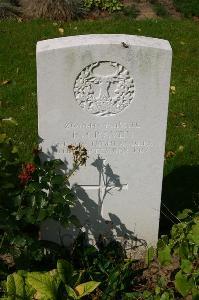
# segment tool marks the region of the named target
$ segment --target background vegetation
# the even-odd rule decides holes
[[[185,17],[195,16],[199,16],[199,1],[197,0],[173,0],[174,3],[177,9],[184,14]]]

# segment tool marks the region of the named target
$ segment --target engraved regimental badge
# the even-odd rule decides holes
[[[107,61],[100,61],[89,65],[83,69],[77,77],[74,86],[74,91],[75,97],[78,103],[83,110],[88,112],[97,116],[112,116],[122,111],[127,108],[134,98],[135,90],[134,83],[133,79],[126,68],[120,64],[115,62]]]

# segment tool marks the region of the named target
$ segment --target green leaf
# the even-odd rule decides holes
[[[45,273],[34,272],[27,274],[27,281],[37,292],[38,293],[47,300],[57,300],[58,298],[58,290],[60,282],[59,275],[58,277],[56,273],[53,274],[52,272]]]
[[[71,283],[71,281],[73,273],[73,267],[70,263],[65,260],[58,260],[57,263],[57,267],[58,273],[60,277],[60,279],[64,282],[62,283],[69,284]]]
[[[43,164],[46,166],[52,168],[59,168],[59,167],[63,166],[64,163],[63,162],[61,159],[55,159],[53,160],[47,161]]]
[[[47,218],[48,214],[47,210],[45,209],[40,209],[38,214],[37,221],[41,222],[45,220]]]
[[[16,296],[20,299],[25,299],[26,296],[25,285],[23,277],[18,274],[13,274],[15,282],[16,288]]]
[[[148,267],[149,265],[153,260],[155,253],[153,246],[152,246],[148,248],[147,251],[145,259],[145,261]]]
[[[199,223],[195,224],[194,224],[191,229],[190,233],[188,235],[188,239],[193,243],[194,243],[199,246]]]
[[[57,191],[54,191],[52,197],[53,195],[53,202],[60,203],[64,204],[62,203],[65,202],[65,200],[62,193]]]
[[[71,297],[73,299],[78,299],[78,297],[74,290],[69,286],[67,285],[65,285],[66,291],[69,297]]]
[[[184,242],[180,245],[179,249],[179,253],[180,257],[186,259],[189,255],[190,252],[188,243]]]
[[[0,134],[0,143],[2,143],[6,140],[7,136],[5,133],[1,133],[3,134]]]
[[[198,256],[199,250],[199,245],[194,245],[193,250],[193,254],[194,256]]]
[[[27,223],[34,224],[36,220],[35,219],[34,212],[34,208],[30,207],[28,207],[23,210],[24,212],[24,218]]]
[[[162,287],[160,288],[165,289],[167,285],[167,281],[165,277],[164,276],[160,276],[158,279],[158,283],[159,287]]]
[[[15,146],[13,146],[12,153],[18,153],[18,148]]]
[[[9,297],[7,298],[10,300],[14,300],[16,293],[16,288],[15,284],[14,277],[13,275],[9,275],[7,278],[7,284],[6,282],[7,292]]]
[[[36,190],[35,187],[34,183],[30,183],[26,188],[26,191],[30,193],[36,192],[34,191]]]
[[[169,265],[167,264],[171,263],[171,250],[169,246],[170,245],[166,245],[163,249],[159,249],[158,252],[158,258],[159,262],[163,265]]]
[[[158,286],[156,286],[155,289],[155,294],[158,295],[161,293],[161,288]]]
[[[192,300],[199,300],[199,290],[195,290],[194,292],[193,290]]]
[[[171,298],[170,299],[170,294],[168,292],[164,292],[161,296],[160,300],[170,300]]]
[[[64,199],[68,200],[72,205],[76,199],[76,196],[75,195],[71,193],[67,193],[66,196],[67,197]]]
[[[17,196],[13,197],[14,205],[16,207],[18,207],[21,203],[21,195],[15,195]]]
[[[84,271],[82,271],[78,270],[80,271],[75,271],[73,272],[73,276],[71,280],[71,286],[75,286],[80,284],[82,278],[84,273]]]
[[[90,282],[83,283],[75,287],[75,291],[77,292],[79,297],[78,297],[79,299],[85,296],[86,295],[90,294],[92,292],[99,286],[100,282],[92,281],[88,281]]]
[[[188,209],[184,209],[181,213],[178,213],[177,217],[179,218],[177,219],[183,220],[187,218],[192,212],[192,210]]]
[[[140,292],[132,292],[128,293],[125,293],[124,296],[124,300],[133,300],[142,299],[143,294]]]
[[[184,233],[187,227],[187,223],[186,222],[183,222],[176,224],[172,226],[171,235],[172,239],[175,240],[180,238],[180,240],[182,240],[184,235]]]
[[[148,291],[144,291],[143,294],[144,299],[146,299],[152,295],[152,293]]]
[[[109,276],[108,281],[109,279],[109,284],[112,285],[115,283],[117,284],[117,281],[120,275],[120,272],[118,271],[113,270],[113,271]]]
[[[11,244],[13,244],[20,247],[24,247],[26,244],[26,238],[21,235],[19,235],[15,236],[11,241]]]
[[[181,270],[186,273],[188,273],[188,274],[192,272],[193,267],[191,262],[189,260],[185,259],[183,259],[181,263]]]
[[[158,241],[157,245],[157,249],[162,249],[163,248],[168,244],[169,240],[167,235],[162,235],[160,239]]]
[[[7,282],[6,284],[8,296],[8,300],[23,299],[27,299],[26,296],[25,283],[23,277],[18,274],[15,273],[10,275],[7,278]]]
[[[55,175],[52,179],[52,184],[60,185],[63,184],[64,180],[64,179],[63,175]]]
[[[187,275],[182,274],[182,271],[180,271],[176,274],[175,279],[175,286],[178,292],[184,297],[188,295],[191,290],[193,286],[193,281],[192,283],[189,279],[188,281]]]

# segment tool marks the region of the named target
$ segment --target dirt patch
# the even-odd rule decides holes
[[[138,4],[137,2],[137,7],[140,12],[139,17],[138,15],[137,19],[153,19],[157,18],[157,16],[152,7],[150,3],[148,2],[150,1],[144,0],[140,0]]]
[[[180,19],[182,17],[181,13],[177,11],[174,5],[172,0],[163,0],[159,1],[159,2],[164,5],[168,12],[170,16],[171,16],[176,19]]]
[[[139,14],[137,18],[138,19],[155,19],[159,18],[154,10],[153,6],[150,2],[150,0],[123,0],[123,4],[128,6],[132,5],[137,9],[139,10]],[[156,1],[161,4],[165,7],[168,12],[169,16],[175,18],[175,19],[179,19],[182,17],[180,13],[177,11],[176,10],[172,0],[158,0],[160,1]]]

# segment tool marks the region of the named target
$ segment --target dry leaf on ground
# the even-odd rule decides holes
[[[65,34],[64,33],[64,29],[60,27],[58,30],[61,35]]]
[[[171,151],[169,151],[165,153],[165,158],[168,159],[174,157],[176,155],[175,152]]]
[[[184,150],[184,146],[182,145],[180,145],[178,149],[179,152],[183,152]]]
[[[179,123],[181,124],[176,125],[177,129],[178,127],[185,128],[187,127],[187,124],[184,122]]]
[[[176,92],[176,88],[173,84],[171,87],[170,85],[170,90],[172,94],[175,94]]]
[[[1,81],[1,83],[2,87],[3,85],[7,85],[7,84],[11,83],[11,80],[5,80]]]
[[[184,128],[187,127],[187,124],[183,122],[179,124],[182,125],[180,126]]]

